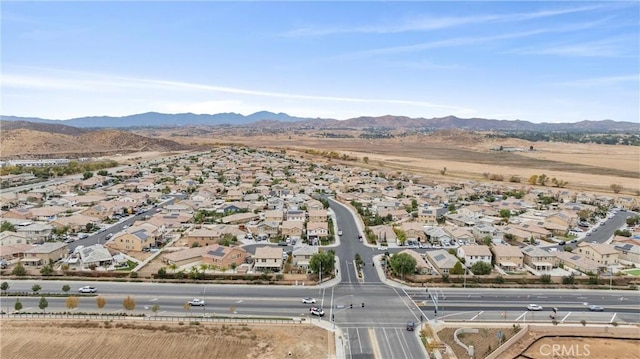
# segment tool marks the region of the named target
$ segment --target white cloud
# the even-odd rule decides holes
[[[312,26],[297,28],[286,33],[285,36],[291,37],[322,36],[354,33],[367,34],[388,34],[437,30],[475,24],[513,22],[517,22],[557,16],[602,9],[605,5],[590,5],[588,6],[551,10],[542,10],[534,12],[505,14],[491,14],[454,17],[450,16],[438,17],[427,15],[418,16],[404,20],[399,23],[366,25],[356,26]]]
[[[636,74],[637,75],[628,75],[614,76],[600,77],[581,79],[574,80],[554,83],[554,85],[566,86],[573,87],[584,87],[603,86],[614,85],[622,83],[632,82],[636,84],[640,83],[640,75]]]

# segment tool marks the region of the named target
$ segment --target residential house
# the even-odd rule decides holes
[[[640,239],[624,237],[622,236],[615,236],[612,242],[613,247],[618,251],[618,257],[620,262],[626,262],[632,264],[636,266],[640,265]]]
[[[304,221],[306,220],[306,216],[304,211],[299,210],[295,209],[288,209],[286,213],[286,217],[285,217],[287,221]]]
[[[297,248],[293,250],[292,255],[293,256],[292,261],[294,265],[307,269],[308,269],[311,257],[319,252],[318,246],[303,246]]]
[[[58,242],[48,242],[38,245],[25,252],[24,257],[21,261],[24,265],[44,265],[50,262],[55,262],[65,257],[68,252],[68,246],[66,243]]]
[[[553,267],[555,260],[555,256],[551,253],[547,251],[537,247],[529,245],[521,249],[524,256],[524,263],[536,271],[550,271]]]
[[[308,221],[311,222],[325,222],[327,221],[328,215],[327,210],[323,209],[314,209],[308,211]]]
[[[251,212],[248,212],[244,213],[237,213],[223,217],[222,222],[226,224],[245,224],[249,222],[259,220],[260,216]]]
[[[304,223],[299,221],[284,221],[280,227],[280,230],[283,237],[293,237],[300,238],[304,232]]]
[[[421,255],[421,254],[411,249],[406,249],[398,253],[405,253],[413,258],[416,262],[416,266],[415,273],[421,275],[426,275],[431,274],[436,271],[432,267]]]
[[[447,250],[440,249],[426,252],[426,258],[436,271],[441,275],[448,275],[451,269],[455,266],[458,261],[456,257],[446,251]]]
[[[264,220],[267,221],[275,222],[279,223],[283,223],[284,219],[284,211],[281,209],[277,209],[275,210],[266,210],[264,213]]]
[[[601,271],[606,270],[606,265],[598,263],[582,255],[571,252],[562,251],[558,252],[555,252],[557,266],[563,266],[566,268],[571,268],[586,274],[597,274]]]
[[[80,262],[83,268],[90,268],[91,266],[102,267],[107,267],[113,263],[113,258],[109,250],[100,244],[96,244],[80,249],[79,252]]]
[[[424,224],[417,222],[401,222],[400,228],[406,235],[407,239],[414,239],[420,242],[426,242],[426,235],[424,231]]]
[[[279,226],[278,222],[272,221],[264,221],[259,223],[256,227],[256,233],[259,235],[265,235],[269,236],[269,237],[278,235],[279,231]]]
[[[13,245],[20,244],[31,244],[32,240],[26,235],[27,234],[8,231],[3,231],[5,232],[0,232],[0,247]]]
[[[437,245],[441,245],[445,246],[450,244],[451,238],[449,234],[439,227],[434,227],[427,226],[425,229],[425,233],[428,241],[432,244]]]
[[[524,255],[520,248],[515,246],[505,245],[495,245],[489,248],[493,254],[494,263],[501,268],[506,271],[515,271],[520,270],[524,268]]]
[[[209,265],[216,266],[221,269],[232,269],[246,262],[249,255],[246,250],[241,247],[229,247],[218,245],[207,246],[207,250],[202,257],[202,262]]]
[[[596,262],[602,264],[609,266],[618,264],[618,251],[612,246],[608,244],[604,243],[592,243],[582,242],[578,244],[576,253],[583,255],[583,256]]]
[[[475,244],[475,239],[469,227],[457,227],[447,226],[442,228],[449,236],[453,240],[455,240],[458,244],[462,245],[471,244]]]
[[[187,241],[187,246],[190,247],[198,246],[202,247],[211,245],[215,244],[222,238],[222,234],[217,230],[202,228],[198,228],[200,229],[195,229],[187,233],[185,237]]]
[[[257,247],[255,252],[254,259],[254,270],[258,272],[265,271],[269,271],[278,272],[282,269],[283,263],[283,249],[280,247],[263,246],[265,247]]]
[[[54,221],[50,222],[52,226],[58,228],[62,228],[67,227],[71,232],[76,233],[81,232],[85,232],[87,225],[96,225],[101,222],[98,218],[89,216],[82,214],[76,214],[66,217],[57,217]]]
[[[309,240],[327,238],[328,234],[329,236],[328,222],[307,222],[307,236]]]
[[[388,225],[379,225],[370,227],[371,232],[375,235],[378,242],[381,243],[387,243],[398,244],[398,239],[396,234],[392,226]]]
[[[51,238],[52,232],[54,227],[51,225],[38,222],[28,222],[15,226],[16,232],[24,235],[28,238],[31,243],[41,243],[45,242]]]
[[[118,233],[107,242],[106,246],[116,250],[127,251],[141,251],[146,248],[150,248],[156,246],[159,235],[157,227],[154,226],[148,223],[137,226],[133,226],[127,229],[126,231]]]
[[[188,265],[193,265],[198,264],[203,261],[203,256],[211,249],[218,244],[214,245],[199,247],[188,248],[175,251],[162,255],[162,262],[171,265],[175,265],[176,267],[180,267]]]
[[[477,262],[484,262],[490,264],[492,263],[492,254],[488,246],[484,245],[464,245],[457,248],[457,256],[462,259],[464,259],[464,262],[467,267],[470,267]]]

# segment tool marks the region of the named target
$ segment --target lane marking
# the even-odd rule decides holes
[[[406,347],[409,351],[410,346],[407,341],[406,337],[404,334],[404,329],[395,329],[400,332],[399,333],[400,341],[405,343],[400,345],[406,346]],[[411,359],[411,356],[408,356],[405,358],[410,359]],[[421,341],[420,344],[421,345],[422,345]],[[404,349],[403,350],[404,352]],[[406,352],[405,353],[406,355]]]
[[[561,321],[562,324],[572,313],[573,312],[568,312],[570,313],[566,314],[565,318],[564,316],[563,319]]]
[[[480,311],[480,312],[470,319],[472,321],[479,317],[484,311]]]
[[[364,352],[363,351],[362,348],[362,344],[359,332],[359,328],[356,328],[356,334],[360,349],[360,353]]]
[[[528,312],[525,312],[519,316],[514,320],[517,321],[518,321],[522,318],[526,316]]]
[[[370,340],[373,353],[372,353],[374,358],[382,358],[385,357],[381,354],[379,345],[376,334],[374,328],[367,328]]]
[[[403,338],[404,340],[404,335],[401,335],[401,333],[398,333],[399,329],[395,329],[396,335],[399,339],[398,341],[400,342],[400,348],[401,348],[405,358],[409,358],[408,354],[407,356],[407,350],[406,352],[405,347],[406,341],[404,344],[402,341]],[[401,337],[402,339],[400,339]]]
[[[409,311],[413,314],[415,319],[418,320],[419,320],[419,318],[414,312],[411,308],[406,302],[405,300],[405,296],[401,296],[400,294],[395,287],[393,289],[396,294],[401,300],[405,305]],[[413,303],[409,297],[408,299]],[[406,292],[405,293],[406,295]]]
[[[618,313],[614,313],[609,323],[612,323],[614,320],[617,314]]]

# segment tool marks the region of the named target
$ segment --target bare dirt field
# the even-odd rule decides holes
[[[636,359],[640,358],[640,342],[636,340],[605,338],[586,338],[564,337],[546,337],[537,341],[520,356],[515,358],[546,358],[563,359],[586,358],[613,359]]]
[[[527,179],[533,175],[545,174],[549,177],[569,182],[566,188],[613,195],[610,184],[619,184],[623,186],[622,193],[636,195],[640,192],[640,147],[611,145],[532,142],[514,139],[488,139],[479,134],[453,130],[429,134],[387,139],[323,138],[309,134],[291,133],[262,135],[258,133],[253,134],[215,133],[199,136],[192,133],[183,137],[178,133],[165,134],[157,132],[153,134],[186,144],[217,145],[232,143],[269,148],[281,148],[304,157],[311,157],[304,150],[334,151],[358,159],[357,161],[345,161],[331,160],[335,162],[379,169],[384,171],[418,175],[426,179],[444,182],[470,179],[488,182],[487,173],[504,176],[502,184],[509,185],[508,179],[512,176],[519,176],[522,184],[527,184]],[[502,152],[490,150],[500,146],[522,148],[525,152]],[[440,173],[446,168],[445,175]],[[529,151],[530,145],[535,150]]]
[[[170,323],[153,323],[131,320],[108,322],[104,321],[52,320],[42,320],[34,321],[3,319],[0,329],[1,339],[0,357],[16,359],[73,359],[130,358],[147,359],[204,358],[211,359],[252,358],[271,359],[294,358],[325,358],[335,354],[333,350],[333,334],[322,329],[308,324],[288,325],[265,325],[217,324],[203,323],[197,325]]]
[[[529,331],[525,336],[509,346],[509,348],[498,357],[503,358],[551,358],[560,359],[593,358],[625,359],[640,358],[640,338],[637,333],[633,335],[634,328],[620,328],[620,333],[616,333],[616,329],[610,328],[606,332],[601,328],[588,328],[578,327],[568,328],[552,327],[550,328],[541,328]],[[516,333],[512,328],[480,328],[479,333],[475,334],[465,333],[457,337],[465,344],[474,346],[475,358],[485,358],[489,353],[498,347],[497,333],[502,331],[503,337],[502,344]],[[458,358],[465,358],[469,357],[463,348],[456,343],[453,338],[456,328],[444,328],[438,332],[438,337],[450,347]]]

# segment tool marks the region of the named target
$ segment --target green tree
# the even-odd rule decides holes
[[[92,177],[93,177],[93,172],[88,171],[83,173],[83,179],[86,180]]]
[[[53,275],[54,271],[52,265],[48,264],[48,265],[43,266],[40,271],[41,275],[45,276],[49,276]]]
[[[404,275],[408,274],[412,274],[415,272],[417,263],[413,257],[406,253],[397,253],[390,257],[389,263],[394,273],[404,279]]]
[[[23,265],[19,262],[13,269],[11,273],[12,275],[17,276],[26,276],[27,274],[27,272]]]
[[[23,306],[19,299],[16,299],[16,302],[14,306],[15,311],[19,311],[22,310]]]
[[[492,265],[489,263],[482,261],[478,261],[473,264],[470,269],[474,275],[485,275],[489,274],[492,270]]]
[[[160,308],[158,304],[156,304],[151,307],[151,311],[153,312],[156,317],[157,315],[157,314]]]
[[[500,217],[507,219],[510,218],[511,214],[511,211],[508,209],[501,209],[499,212]]]
[[[453,268],[450,270],[450,274],[457,275],[465,274],[463,273],[465,272],[461,262],[459,261],[457,261]]]
[[[3,221],[0,225],[0,232],[8,231],[15,232],[16,232],[15,226],[14,225],[7,221]]]
[[[45,310],[48,306],[48,302],[44,296],[41,296],[38,307],[44,312]]]
[[[320,269],[323,275],[325,275],[333,273],[335,266],[335,257],[333,252],[328,251],[326,252],[320,252],[316,254],[312,255],[309,261],[309,268],[312,273],[320,273]]]
[[[4,283],[3,281],[1,285],[0,283],[0,290],[2,290],[3,294],[7,294],[6,293],[9,288],[9,283],[5,281]]]
[[[38,284],[34,284],[32,287],[32,291],[36,294],[43,288]]]

